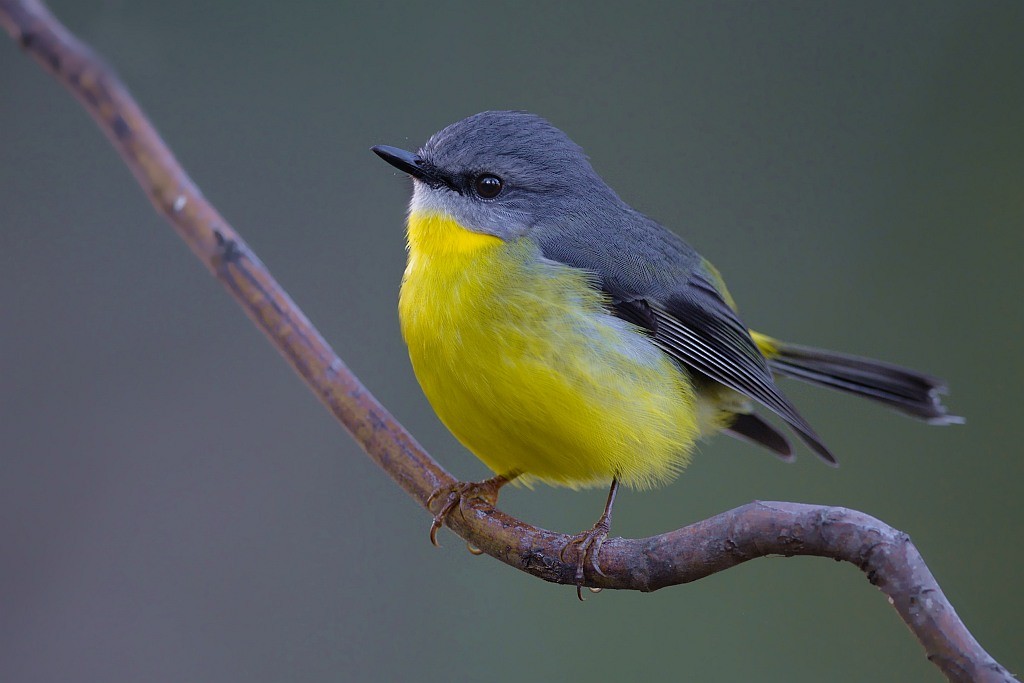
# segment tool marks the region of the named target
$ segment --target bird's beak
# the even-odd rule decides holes
[[[371,148],[372,151],[385,161],[401,171],[433,187],[443,184],[443,180],[439,176],[435,168],[418,155],[395,147],[384,145],[379,145]]]

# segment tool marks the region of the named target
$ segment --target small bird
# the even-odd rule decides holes
[[[585,153],[566,134],[539,116],[519,111],[488,111],[465,118],[437,132],[417,153],[382,145],[371,150],[414,180],[407,224],[408,258],[398,301],[401,328],[416,376],[428,400],[446,427],[497,476],[481,482],[462,482],[435,491],[431,499],[446,498],[431,527],[431,539],[461,499],[474,496],[495,503],[501,487],[513,480],[577,488],[611,483],[604,512],[594,527],[572,537],[562,556],[575,545],[578,595],[587,563],[599,573],[598,555],[609,530],[618,484],[643,489],[668,482],[688,463],[696,441],[719,432],[762,446],[787,461],[793,458],[788,438],[754,411],[761,407],[780,417],[813,452],[833,466],[837,460],[776,384],[775,376],[787,376],[869,398],[932,424],[962,423],[940,403],[947,384],[933,376],[878,361],[783,342],[747,329],[717,269],[677,235],[630,207],[594,171]]]

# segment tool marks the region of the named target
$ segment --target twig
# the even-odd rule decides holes
[[[435,462],[358,381],[238,235],[199,192],[115,74],[53,17],[39,0],[0,0],[0,23],[21,46],[76,97],[104,131],[155,206],[323,402],[376,463],[425,508],[432,491],[455,480]],[[769,555],[815,555],[854,563],[884,592],[933,660],[950,681],[1013,681],[1013,677],[984,651],[959,619],[908,536],[867,515],[847,509],[777,502],[755,502],[672,532],[644,539],[609,539],[601,549],[602,575],[587,576],[587,586],[648,591],[696,580],[748,560]],[[446,520],[453,531],[481,550],[510,565],[548,581],[565,584],[575,583],[575,565],[561,562],[558,555],[570,537],[537,528],[513,518],[480,501],[469,500]]]

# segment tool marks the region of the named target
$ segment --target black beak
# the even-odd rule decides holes
[[[418,155],[395,147],[384,145],[379,145],[371,148],[372,151],[385,161],[401,171],[433,187],[444,184],[431,164]]]

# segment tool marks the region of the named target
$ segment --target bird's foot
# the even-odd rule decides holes
[[[583,601],[582,588],[585,576],[585,567],[588,563],[594,572],[601,576],[605,576],[600,567],[599,560],[600,549],[608,536],[610,528],[610,515],[602,515],[596,524],[589,530],[573,535],[559,553],[560,559],[565,563],[567,550],[575,546],[577,554],[575,577],[575,582],[578,600]]]
[[[429,534],[432,545],[439,546],[436,535],[438,530],[442,527],[446,518],[463,500],[474,499],[479,499],[493,506],[496,505],[500,489],[511,480],[512,476],[499,475],[492,478],[478,482],[464,482],[458,481],[451,484],[441,486],[434,490],[427,500],[427,509],[432,509],[433,503],[439,499],[445,500],[440,508],[435,514],[432,521]]]
[[[607,538],[610,528],[612,510],[619,485],[617,476],[612,481],[603,513],[591,529],[572,536],[559,553],[560,561],[565,562],[565,553],[574,545],[577,549],[577,558],[575,576],[575,582],[578,600],[583,601],[582,587],[585,576],[585,565],[589,562],[596,575],[605,576],[600,567],[599,560],[600,549]]]

